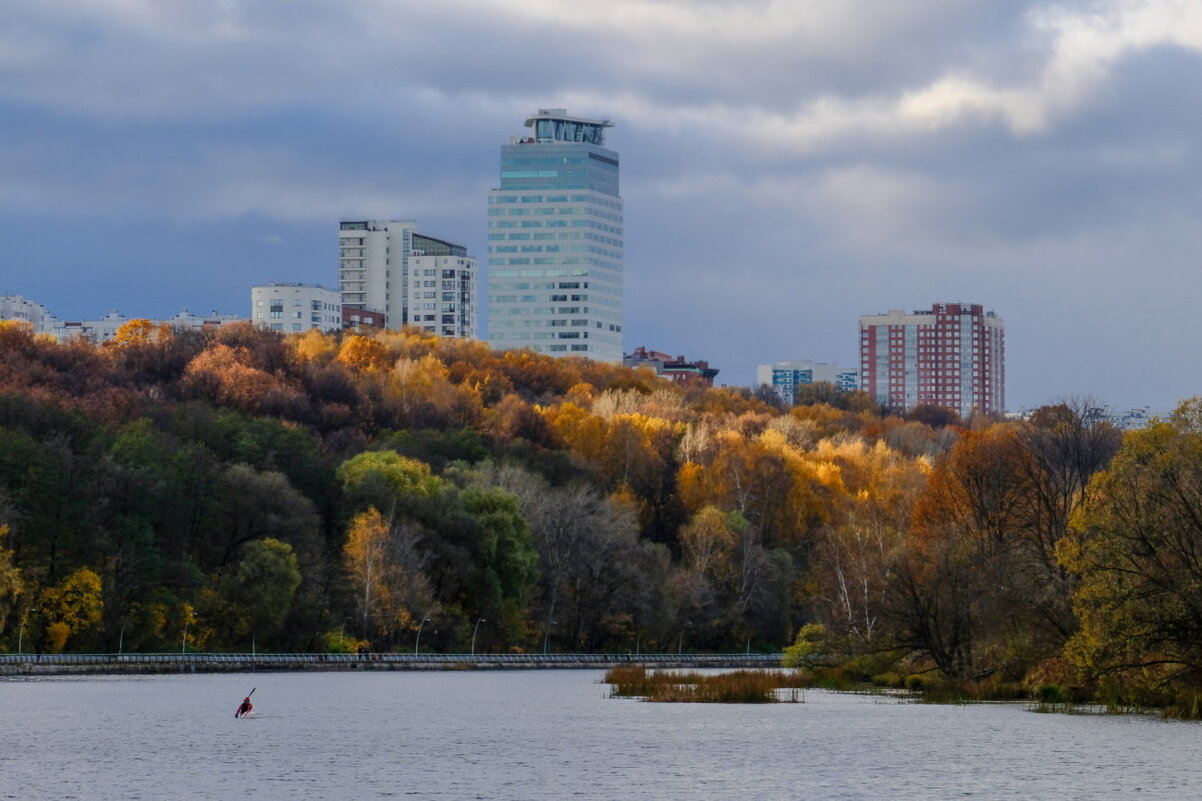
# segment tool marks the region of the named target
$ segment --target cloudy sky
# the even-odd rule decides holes
[[[8,0],[0,33],[0,294],[23,294],[65,318],[97,317],[112,309],[139,316],[167,316],[181,309],[249,313],[249,285],[277,279],[336,285],[336,221],[346,217],[417,219],[426,232],[463,242],[485,263],[487,190],[497,182],[499,146],[540,106],[615,120],[607,144],[621,153],[626,219],[626,343],[710,360],[726,383],[750,384],[756,363],[805,358],[855,365],[859,314],[962,300],[986,304],[1007,322],[1007,405],[1014,410],[1084,393],[1117,407],[1150,406],[1161,412],[1201,390],[1202,202],[1202,3],[1197,0],[906,0],[436,0]]]

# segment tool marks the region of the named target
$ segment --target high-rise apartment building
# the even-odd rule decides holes
[[[920,404],[943,406],[968,417],[973,411],[998,415],[1005,411],[1004,380],[1004,321],[992,311],[986,312],[980,304],[937,303],[930,309],[909,313],[898,311],[860,316],[861,387],[876,401],[897,409],[909,410]]]
[[[784,403],[791,405],[795,402],[796,390],[798,386],[824,382],[830,383],[843,392],[850,392],[859,389],[859,372],[853,368],[846,368],[833,363],[790,360],[774,364],[757,366],[757,386],[769,386],[776,392]]]
[[[389,329],[411,324],[441,336],[476,338],[477,334],[477,264],[463,246],[420,233],[414,221],[369,221],[341,221],[339,233],[339,269],[342,304],[345,309],[383,312]]]
[[[544,109],[526,120],[530,135],[513,137],[501,150],[500,186],[489,193],[489,336],[492,346],[502,349],[525,348],[555,356],[574,355],[618,363],[623,358],[623,202],[619,194],[619,154],[604,147],[604,132],[612,122],[568,116],[565,109]]]

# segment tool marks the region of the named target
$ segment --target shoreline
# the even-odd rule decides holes
[[[780,668],[780,654],[453,654],[408,654],[386,653],[342,654],[0,654],[0,678],[34,676],[118,674],[225,673],[316,671],[485,670],[576,669],[606,669],[626,665],[646,665],[661,668],[695,669],[704,668]]]

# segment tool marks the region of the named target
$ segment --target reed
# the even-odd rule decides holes
[[[640,697],[648,701],[667,702],[720,703],[768,703],[799,700],[797,690],[803,686],[796,674],[779,671],[763,671],[745,670],[714,674],[684,673],[669,671],[648,672],[642,665],[610,669],[605,676],[605,682],[612,684],[612,695],[616,697]],[[779,689],[790,689],[792,693],[780,694]]]

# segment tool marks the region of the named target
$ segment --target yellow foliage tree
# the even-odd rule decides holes
[[[344,338],[336,360],[349,367],[364,371],[384,369],[390,362],[388,350],[381,340],[356,334]]]
[[[148,319],[138,318],[129,320],[118,328],[111,342],[113,346],[121,346],[142,345],[154,342],[168,342],[173,335],[170,325],[166,323],[156,324]]]
[[[103,602],[101,598],[102,584],[99,575],[84,566],[68,576],[56,586],[44,589],[39,606],[47,623],[46,650],[57,653],[62,651],[69,638],[93,628],[100,623],[103,610]]]
[[[13,561],[13,550],[3,547],[3,540],[10,530],[8,524],[0,524],[0,631],[3,631],[4,621],[8,619],[10,611],[24,591],[24,585],[20,569],[16,567]]]
[[[362,617],[363,633],[375,630],[388,636],[409,627],[415,618],[409,607],[417,603],[432,604],[426,581],[419,571],[406,569],[403,563],[405,553],[413,543],[405,541],[402,531],[395,531],[391,523],[374,506],[353,518],[343,550],[343,563],[351,579]]]
[[[291,340],[296,354],[301,361],[322,365],[326,365],[338,357],[340,351],[338,343],[335,337],[315,329],[311,329],[304,333],[296,336]]]
[[[728,569],[732,551],[736,542],[736,534],[730,522],[728,514],[724,513],[715,506],[709,505],[700,510],[680,531],[679,536],[680,543],[685,559],[691,568],[701,575],[710,575],[723,572]]]

